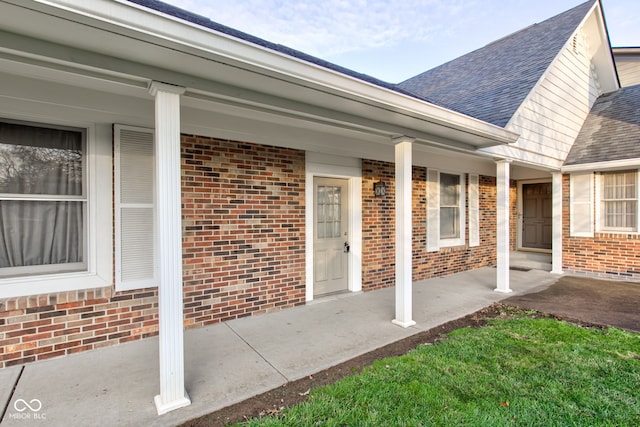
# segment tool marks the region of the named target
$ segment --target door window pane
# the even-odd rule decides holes
[[[317,192],[317,209],[318,213],[317,218],[317,239],[341,237],[341,188],[336,186],[318,186]]]

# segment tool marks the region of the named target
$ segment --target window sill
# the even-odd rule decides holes
[[[449,239],[445,240],[441,240],[439,243],[439,248],[444,248],[466,247],[466,245],[464,239]]]
[[[36,276],[6,278],[0,279],[0,298],[5,298],[54,293],[96,288],[100,288],[112,285],[111,281],[107,280],[95,273],[83,272],[74,273]]]

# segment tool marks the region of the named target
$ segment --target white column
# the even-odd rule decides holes
[[[562,261],[562,254],[563,250],[562,245],[563,211],[562,201],[563,197],[562,180],[562,172],[552,172],[552,220],[552,273],[557,274],[563,274]]]
[[[395,314],[395,318],[392,322],[397,325],[406,328],[416,324],[412,319],[412,148],[413,138],[401,137],[393,140],[395,144],[395,185],[396,255]]]
[[[510,259],[509,260],[510,247],[510,161],[502,160],[497,162],[497,226],[496,230],[497,238],[497,287],[494,291],[505,293],[511,292],[509,275]]]
[[[158,256],[159,332],[160,394],[154,397],[158,415],[186,406],[191,403],[184,386],[183,302],[182,283],[182,238],[181,215],[180,110],[180,97],[185,88],[154,82],[150,86],[150,92],[155,98],[155,149],[156,225]]]

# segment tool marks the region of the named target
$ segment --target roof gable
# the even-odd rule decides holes
[[[482,48],[400,83],[399,87],[424,98],[433,103],[468,115],[493,124],[504,127],[586,16],[597,0],[589,1],[561,14],[500,39]]]
[[[565,166],[583,164],[640,158],[640,84],[623,88],[615,92],[603,95],[598,99],[592,108],[565,162]]]

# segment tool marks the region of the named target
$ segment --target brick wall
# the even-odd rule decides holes
[[[305,157],[303,151],[189,136],[183,138],[183,244],[185,317],[188,327],[199,326],[303,304],[305,300],[305,240],[304,173]]]
[[[190,136],[182,136],[183,192],[183,261],[185,326],[191,328],[302,304],[305,298],[304,277],[304,151],[293,150]],[[157,335],[157,293],[154,288],[120,293],[106,287],[101,289],[6,299],[0,302],[0,368],[103,347]]]
[[[193,328],[227,320],[304,304],[305,297],[304,152],[295,150],[184,135],[182,139],[183,241],[183,277],[185,327]],[[7,299],[0,302],[0,368],[113,345],[156,335],[158,330],[157,313],[157,292],[154,288],[121,293],[106,287],[102,289]],[[496,178],[480,176],[480,246],[471,248],[467,245],[426,253],[426,168],[413,167],[413,279],[420,280],[495,264]],[[395,285],[394,164],[363,160],[363,290],[370,290]],[[389,187],[385,198],[376,198],[373,194],[373,183],[381,180]]]
[[[426,252],[426,167],[413,167],[413,280],[422,280],[495,264],[496,236],[496,180],[492,177],[480,176],[480,246],[472,248],[468,247],[468,232],[465,246],[441,249],[437,252]],[[395,285],[395,206],[394,202],[395,192],[394,174],[395,170],[393,163],[363,160],[363,291]],[[387,195],[383,198],[376,198],[373,193],[373,183],[382,180],[387,184]]]
[[[569,175],[563,175],[563,268],[565,272],[612,279],[640,281],[640,235],[615,233],[595,233],[594,237],[570,237],[570,210]]]

